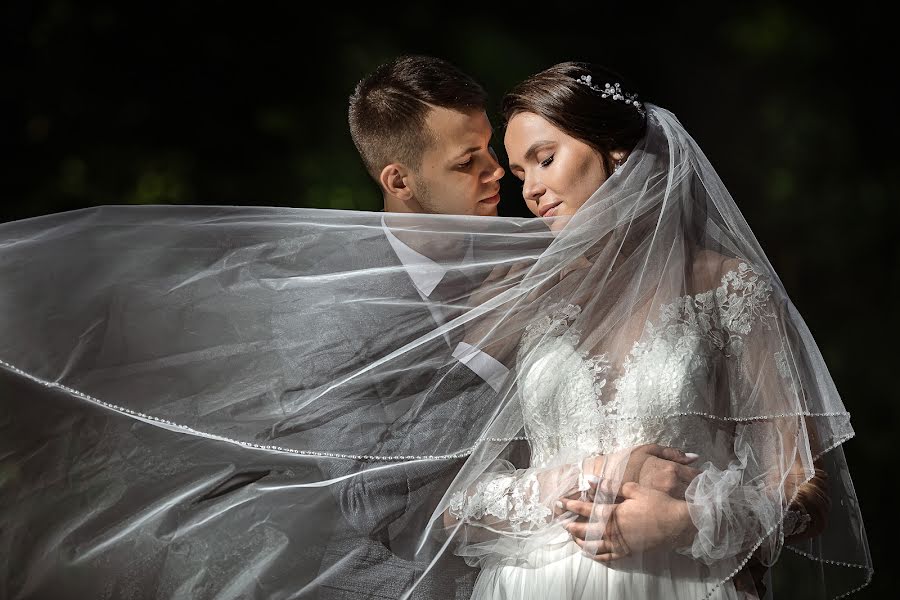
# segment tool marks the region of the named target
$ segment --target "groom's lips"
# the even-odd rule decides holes
[[[500,197],[499,193],[496,194],[488,198],[486,198],[480,201],[481,202],[489,204],[494,204],[499,202],[500,201]]]

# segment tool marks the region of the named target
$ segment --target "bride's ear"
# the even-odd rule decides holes
[[[627,150],[621,149],[617,149],[610,152],[610,156],[614,162],[622,162],[628,157],[629,153]]]
[[[390,163],[384,167],[380,173],[379,181],[385,193],[404,202],[410,200],[414,195],[412,189],[408,186],[407,181],[409,174],[408,170],[400,163]]]

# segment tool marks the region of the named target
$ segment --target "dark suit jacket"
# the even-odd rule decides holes
[[[355,475],[331,486],[341,518],[335,521],[315,587],[318,598],[397,598],[426,572],[437,539],[420,554],[415,556],[415,548],[438,501],[463,461],[450,459],[425,462],[381,462],[332,459],[319,463],[325,478]],[[449,340],[439,337],[381,370],[386,374],[396,367],[404,367],[402,376],[378,376],[378,383],[345,387],[333,402],[317,401],[322,407],[321,422],[350,431],[368,421],[377,433],[364,448],[354,446],[356,453],[383,456],[421,454],[426,440],[434,440],[434,455],[458,447],[453,443],[475,430],[484,412],[477,409],[495,393],[477,374],[450,356],[461,335],[453,333]],[[437,325],[386,237],[375,235],[357,242],[353,252],[364,261],[360,266],[386,270],[368,293],[385,299],[382,303],[367,303],[353,312],[352,318],[328,321],[317,328],[318,341],[333,349],[330,356],[336,363],[298,365],[298,396],[305,397],[310,391],[330,384],[336,372],[349,372],[370,364]],[[451,553],[441,558],[414,590],[412,598],[468,598],[477,572]],[[316,420],[306,413],[297,418],[287,417],[273,429],[274,442],[304,434]],[[324,256],[317,266],[326,273],[334,268]],[[412,415],[405,413],[414,402],[427,407]],[[360,410],[349,409],[354,403],[365,408]],[[382,467],[371,473],[367,469],[373,466]],[[376,340],[390,340],[381,346]],[[435,293],[443,292],[439,283]]]

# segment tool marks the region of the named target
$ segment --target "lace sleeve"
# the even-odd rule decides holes
[[[554,510],[554,503],[562,497],[571,497],[588,490],[582,459],[566,463],[540,468],[514,469],[509,461],[496,461],[491,471],[483,473],[460,489],[450,493],[443,515],[444,534],[453,537],[452,550],[473,566],[483,566],[482,561],[504,557],[521,556],[562,534],[568,536],[560,524],[567,517]]]
[[[585,477],[585,470],[581,460],[554,467],[521,469],[508,471],[494,471],[484,474],[464,489],[453,492],[447,504],[447,515],[452,518],[451,523],[459,523],[497,533],[512,534],[528,534],[544,528],[553,521],[553,503],[561,497],[585,491],[588,487]],[[500,461],[501,468],[512,468],[511,463]]]
[[[765,564],[777,559],[784,536],[802,532],[809,525],[809,516],[789,508],[799,486],[811,476],[813,469],[809,448],[810,425],[803,418],[802,403],[788,350],[788,337],[771,281],[757,269],[743,262],[723,277],[721,286],[714,291],[727,376],[727,393],[730,403],[730,418],[734,420],[733,459],[724,469],[708,463],[687,489],[685,498],[697,532],[692,545],[679,551],[709,564],[725,558],[756,550]]]
[[[481,481],[476,484],[474,492],[459,491],[451,498],[448,511],[454,518],[468,522],[484,522],[505,523],[510,530],[516,532],[548,523],[553,511],[541,502],[540,486],[536,474],[527,472],[524,476],[504,475],[485,481]]]

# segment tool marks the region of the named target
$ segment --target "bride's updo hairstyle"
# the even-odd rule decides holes
[[[634,90],[617,74],[601,67],[582,62],[564,62],[553,66],[524,80],[504,97],[501,110],[506,124],[518,113],[527,112],[536,114],[567,134],[586,143],[600,154],[607,175],[613,172],[616,163],[609,154],[616,149],[630,152],[644,135],[646,128],[645,111]]]

